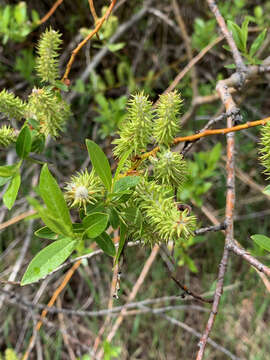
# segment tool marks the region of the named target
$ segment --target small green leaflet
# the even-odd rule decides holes
[[[270,185],[269,185],[265,187],[263,191],[263,193],[270,196]]]
[[[50,216],[50,215],[47,208],[42,207],[40,203],[35,199],[30,197],[26,197],[29,202],[35,209],[38,213],[44,223],[52,232],[66,236],[66,229],[62,222],[60,218]]]
[[[95,238],[95,240],[99,247],[108,255],[114,257],[116,252],[114,244],[110,236],[105,232],[99,236]]]
[[[98,236],[102,233],[103,233],[107,226],[109,215],[107,214],[101,213],[95,212],[97,213],[92,213],[87,216],[83,219],[83,225],[85,229],[84,236],[86,236],[90,238],[95,238]]]
[[[123,168],[125,164],[125,163],[129,157],[132,152],[132,149],[128,149],[130,150],[128,151],[123,155],[118,164],[114,177],[113,181],[117,180],[118,176]]]
[[[93,166],[95,171],[107,189],[107,190],[111,191],[112,180],[112,176],[108,159],[100,147],[94,142],[90,140],[86,139],[86,144],[89,155]]]
[[[250,52],[249,53],[251,57],[253,57],[259,49],[261,46],[264,40],[266,35],[267,29],[264,29],[253,42],[250,48]]]
[[[35,282],[49,274],[59,266],[66,260],[76,247],[77,241],[70,238],[66,238],[54,242],[46,247],[37,254],[32,260],[28,266],[21,281],[21,286]]]
[[[3,186],[4,185],[11,180],[11,177],[0,177],[0,186]]]
[[[128,176],[121,178],[115,182],[113,191],[116,193],[119,192],[124,191],[128,189],[136,186],[140,181],[140,177],[138,176]]]
[[[39,229],[34,233],[36,237],[42,238],[56,240],[58,238],[58,234],[57,234],[50,229],[49,227],[45,226]]]
[[[10,165],[0,166],[0,176],[3,177],[11,177],[15,175],[20,166],[20,163],[12,165]]]
[[[42,168],[40,177],[39,188],[40,194],[44,202],[47,207],[49,217],[53,219],[57,219],[59,223],[61,223],[64,233],[62,234],[69,236],[73,234],[72,227],[72,223],[70,217],[69,211],[63,195],[56,181],[49,171],[46,163]]]
[[[21,130],[18,136],[16,143],[16,151],[19,157],[23,159],[27,157],[31,150],[32,142],[31,132],[28,126],[26,124]]]
[[[256,235],[252,235],[251,237],[254,242],[262,248],[270,252],[270,238],[264,235],[258,234],[254,234]]]
[[[21,182],[21,177],[19,173],[17,173],[13,178],[10,183],[3,197],[3,201],[6,206],[9,210],[11,209],[16,199]]]

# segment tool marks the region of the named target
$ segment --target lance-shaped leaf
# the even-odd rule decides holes
[[[26,271],[21,281],[21,286],[35,282],[44,277],[55,269],[59,266],[66,260],[76,247],[77,241],[70,238],[66,238],[54,242],[46,247],[37,254],[32,260],[28,266]]]
[[[98,175],[105,186],[109,191],[111,190],[112,180],[112,176],[110,167],[109,162],[106,156],[102,150],[96,143],[92,141],[87,139],[86,142],[87,149],[93,166],[96,173]]]
[[[23,159],[27,157],[31,150],[32,142],[31,132],[28,126],[27,125],[23,127],[18,136],[16,143],[16,151],[19,157]]]
[[[70,217],[69,211],[63,195],[56,181],[49,171],[46,163],[43,167],[41,172],[39,186],[40,194],[48,210],[48,214],[50,218],[55,218],[62,225],[64,233],[63,234],[68,236],[72,235],[72,223]],[[45,225],[49,226],[48,224]]]
[[[110,236],[105,232],[99,236],[95,238],[95,240],[99,247],[108,255],[114,257],[116,253],[114,244]]]
[[[17,197],[17,196],[21,182],[21,177],[19,173],[17,173],[12,179],[3,197],[3,201],[6,206],[9,210],[11,209]]]

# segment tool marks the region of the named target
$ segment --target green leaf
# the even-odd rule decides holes
[[[114,257],[116,252],[114,244],[110,236],[105,232],[99,236],[95,238],[95,240],[99,247],[108,255]]]
[[[49,228],[55,233],[60,234],[66,236],[66,228],[63,224],[61,220],[55,217],[50,216],[48,210],[48,209],[42,207],[40,203],[35,199],[30,197],[27,197],[28,202],[31,204],[38,213],[45,225]]]
[[[124,48],[126,44],[123,42],[119,43],[113,44],[107,44],[108,49],[112,52],[114,52],[118,51],[123,48]]]
[[[12,165],[10,165],[0,166],[0,176],[3,177],[13,177],[16,173],[20,166],[20,163]]]
[[[223,66],[228,69],[236,69],[236,65],[234,64],[230,64]]]
[[[34,233],[37,237],[42,238],[56,240],[58,238],[58,234],[57,234],[50,229],[50,228],[46,226],[39,229]]]
[[[119,260],[120,256],[126,241],[127,227],[121,221],[120,226],[120,237],[119,244],[116,257],[115,260],[115,264],[117,264]]]
[[[28,126],[27,125],[23,127],[18,136],[16,143],[16,151],[19,157],[23,159],[26,158],[31,150],[32,142],[31,132]]]
[[[40,18],[38,12],[34,10],[32,10],[31,13],[31,15],[33,23],[38,23]]]
[[[87,149],[93,166],[95,171],[102,181],[107,189],[107,190],[111,191],[112,180],[112,176],[108,159],[102,150],[96,143],[92,141],[87,139],[86,142]]]
[[[125,163],[132,152],[132,149],[128,149],[130,150],[126,152],[121,158],[118,164],[114,177],[114,182],[116,178],[117,181],[118,176],[123,168],[125,164]]]
[[[61,90],[65,92],[67,92],[69,89],[69,87],[60,80],[56,80],[54,83],[55,87],[56,87]]]
[[[85,230],[84,234],[90,238],[95,238],[101,234],[102,233],[103,233],[107,226],[109,215],[107,214],[101,213],[95,212],[97,213],[92,213],[84,218],[83,221],[83,225],[85,229]]]
[[[63,234],[68,236],[72,235],[72,223],[70,217],[69,211],[63,195],[56,181],[49,171],[46,163],[42,168],[40,177],[39,188],[40,194],[43,200],[46,205],[48,210],[48,214],[52,219],[56,219],[62,225],[64,233]]]
[[[249,21],[250,21],[249,17],[246,16],[242,24],[241,28],[241,32],[242,36],[241,37],[243,43],[244,49],[245,54],[247,51],[247,43],[248,33],[248,29]]]
[[[6,206],[9,210],[11,209],[16,199],[20,185],[21,181],[21,177],[19,173],[15,175],[11,181],[3,197],[3,201]]]
[[[4,185],[11,180],[11,177],[0,177],[0,187]]]
[[[238,49],[241,51],[245,52],[245,47],[244,40],[241,28],[235,23],[233,21],[229,20],[228,21],[228,27],[230,31],[231,31],[235,42]]]
[[[254,242],[262,248],[270,252],[270,238],[264,235],[258,234],[254,234],[256,235],[252,235],[251,237]]]
[[[111,225],[113,228],[113,229],[117,229],[119,225],[119,217],[117,212],[112,206],[109,210],[110,212],[110,216],[109,220]]]
[[[27,19],[27,12],[26,5],[25,3],[21,1],[19,4],[14,7],[13,15],[17,23],[18,24],[20,25],[24,23]]]
[[[265,187],[263,191],[264,194],[269,195],[270,195],[270,185],[269,185]]]
[[[115,182],[113,191],[116,193],[119,192],[127,190],[127,189],[135,187],[140,181],[140,176],[127,176],[122,178],[121,178]]]
[[[66,238],[54,242],[39,252],[32,260],[28,266],[26,271],[21,281],[21,286],[35,282],[44,277],[55,269],[59,266],[66,260],[76,247],[77,241],[73,240],[70,238]]]
[[[249,54],[252,58],[254,56],[261,46],[265,38],[267,31],[267,29],[264,29],[253,42],[250,48]]]

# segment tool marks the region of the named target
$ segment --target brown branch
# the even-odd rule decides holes
[[[66,67],[66,70],[63,77],[61,81],[65,83],[68,79],[69,74],[73,63],[78,53],[85,44],[97,33],[102,26],[105,21],[106,20],[107,20],[113,9],[115,5],[117,0],[112,0],[112,1],[106,12],[102,18],[100,18],[94,30],[92,30],[88,36],[78,44],[78,45],[72,52],[72,54],[68,63]]]
[[[185,67],[175,78],[171,84],[163,93],[164,94],[169,92],[175,89],[175,88],[184,76],[191,70],[193,66],[201,60],[209,50],[210,50],[217,44],[222,40],[223,40],[223,36],[219,36],[212,42],[200,51],[200,53],[193,58]]]
[[[94,4],[93,0],[88,0],[91,13],[93,17],[95,25],[98,21],[98,17],[96,13]]]
[[[235,254],[241,257],[247,261],[248,263],[254,267],[259,271],[265,274],[269,277],[270,277],[270,268],[266,266],[259,261],[251,255],[244,249],[240,247],[241,246],[237,244],[235,240],[233,242],[227,245],[228,250],[232,251]]]
[[[171,277],[175,282],[178,286],[180,288],[187,294],[197,300],[206,303],[213,303],[213,300],[211,299],[206,299],[197,294],[196,294],[192,291],[185,285],[182,285],[175,277],[171,275]]]
[[[63,0],[57,0],[50,10],[48,12],[38,23],[38,25],[40,25],[47,21],[53,14],[59,6],[60,5],[62,4]]]
[[[236,66],[237,69],[240,73],[245,72],[246,67],[240,54],[232,36],[227,27],[225,21],[218,8],[214,0],[207,0],[209,6],[212,12],[215,16],[219,26],[223,34],[226,39],[231,50]]]
[[[35,215],[37,212],[34,210],[30,210],[28,211],[23,213],[11,219],[0,224],[0,230],[2,230],[7,227],[16,223],[32,215]]]
[[[153,248],[150,255],[145,263],[143,268],[134,286],[133,287],[131,292],[128,297],[127,304],[133,300],[137,294],[147,275],[159,251],[160,247],[156,244]],[[115,335],[124,318],[125,313],[127,312],[127,308],[125,306],[121,311],[114,324],[109,334],[108,335],[106,341],[111,342]],[[97,355],[97,359],[101,359],[103,355],[103,350],[101,349]]]
[[[197,354],[196,360],[202,360],[203,358],[207,340],[213,327],[218,310],[223,290],[224,281],[229,255],[229,246],[234,242],[234,230],[233,223],[235,199],[235,167],[234,158],[235,146],[234,133],[229,131],[227,132],[227,160],[226,164],[227,178],[226,207],[225,221],[226,225],[225,234],[225,244],[222,259],[220,263],[216,288],[211,312],[204,332],[199,343],[199,350]],[[216,17],[218,23],[232,51],[240,79],[238,85],[241,86],[245,81],[245,76],[240,72],[244,72],[246,68],[230,33],[227,28],[224,20],[218,8],[213,0],[207,0],[210,8]],[[227,118],[227,127],[229,130],[233,127],[235,120],[239,118],[238,110],[232,96],[228,90],[228,87],[225,81],[219,81],[217,85],[216,89],[225,107],[227,113],[233,114]]]
[[[178,23],[185,46],[187,55],[189,62],[192,61],[193,56],[190,38],[187,31],[185,24],[185,23],[181,14],[181,10],[176,0],[172,0],[172,5],[175,15],[176,19]],[[198,93],[198,85],[197,72],[195,66],[193,66],[191,70],[191,81],[193,96],[193,98],[197,97]]]

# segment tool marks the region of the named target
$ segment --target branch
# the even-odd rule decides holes
[[[95,28],[85,39],[81,41],[78,45],[73,51],[69,61],[66,67],[66,70],[62,79],[62,82],[67,82],[68,78],[72,65],[75,60],[75,58],[80,50],[99,30],[107,19],[111,13],[115,5],[117,0],[112,0],[112,1],[106,12],[102,18],[97,23]]]
[[[40,25],[47,21],[53,14],[61,3],[64,1],[62,0],[57,0],[50,10],[48,12],[38,23],[38,25]]]
[[[236,65],[237,70],[241,73],[245,72],[246,67],[240,54],[232,36],[227,27],[225,21],[220,12],[214,0],[207,0],[209,6],[212,12],[215,16],[219,26],[224,36],[225,37],[232,52],[233,57]]]

